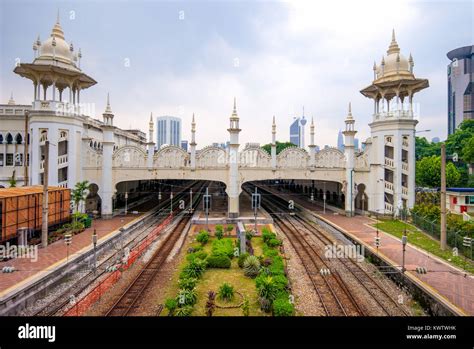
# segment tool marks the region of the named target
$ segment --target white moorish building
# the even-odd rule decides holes
[[[417,123],[413,110],[414,95],[428,86],[428,80],[416,78],[413,71],[414,63],[411,53],[408,59],[403,56],[393,33],[388,50],[378,65],[374,63],[372,84],[360,91],[363,95],[373,100],[374,106],[372,121],[369,125],[371,133],[362,152],[355,151],[356,119],[350,105],[345,120],[344,153],[334,147],[315,152],[315,122],[311,121],[309,150],[293,147],[276,154],[276,122],[275,117],[268,130],[272,135],[271,152],[267,152],[255,144],[242,148],[239,143],[240,125],[235,98],[229,121],[229,149],[212,146],[196,150],[197,119],[193,114],[189,154],[178,146],[168,145],[155,150],[153,134],[154,124],[151,116],[147,143],[145,134],[139,130],[122,130],[114,126],[114,117],[109,98],[101,121],[90,116],[94,111],[81,101],[81,91],[95,85],[96,81],[81,70],[81,51],[67,43],[58,18],[49,38],[43,42],[39,38],[33,43],[34,58],[32,63],[22,63],[14,68],[15,73],[32,81],[32,105],[16,105],[12,97],[7,104],[0,105],[0,185],[7,187],[13,177],[22,186],[27,176],[28,184],[41,184],[43,179],[45,139],[50,142],[49,171],[49,184],[72,188],[78,181],[87,180],[98,187],[102,216],[111,216],[113,198],[119,184],[133,181],[170,179],[185,180],[214,180],[225,184],[228,197],[228,216],[231,220],[239,217],[239,196],[245,182],[264,180],[308,180],[314,182],[315,195],[331,188],[331,195],[337,196],[343,204],[347,215],[363,211],[388,215],[397,214],[401,208],[414,206],[415,190],[415,128]],[[28,154],[25,161],[25,141],[28,148]]]

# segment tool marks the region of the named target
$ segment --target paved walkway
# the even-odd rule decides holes
[[[30,258],[18,258],[0,262],[0,269],[6,266],[14,266],[16,271],[12,273],[0,273],[0,299],[15,290],[40,278],[60,265],[66,262],[67,258],[71,258],[92,248],[92,235],[95,228],[98,236],[99,243],[111,235],[117,233],[119,228],[137,219],[139,219],[140,215],[129,215],[125,216],[117,216],[108,220],[93,220],[92,226],[81,233],[73,236],[71,245],[69,247],[69,257],[67,257],[68,253],[68,249],[63,240],[59,240],[49,245],[45,248],[38,248],[36,261]]]
[[[405,256],[405,267],[410,276],[415,279],[464,312],[469,315],[474,315],[474,277],[438,258],[408,243]],[[358,240],[364,243],[367,248],[371,248],[375,250],[374,238],[376,235],[376,229],[371,226],[376,221],[368,217],[362,216],[357,216],[350,218],[343,215],[336,215],[331,211],[326,208],[326,214],[323,214],[322,208],[319,204],[310,202],[300,197],[294,195],[290,195],[275,191],[275,193],[287,199],[293,199],[297,203],[318,215],[320,217],[338,227]],[[401,240],[389,234],[383,232],[379,230],[380,241],[379,254],[392,262],[393,265],[401,266],[402,262],[402,247]],[[413,270],[417,267],[424,267],[428,270],[427,274],[420,275]]]

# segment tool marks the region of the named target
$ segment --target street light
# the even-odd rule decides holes
[[[404,273],[406,271],[405,266],[405,254],[406,250],[407,238],[406,231],[405,233],[402,237],[402,248],[403,246],[402,255],[402,273]]]

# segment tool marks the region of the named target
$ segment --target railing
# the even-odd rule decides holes
[[[58,156],[58,163],[57,161],[58,165],[60,165],[67,164],[68,162],[68,154],[66,154]]]
[[[408,196],[408,188],[403,186],[402,187],[402,195]]]
[[[41,160],[39,165],[40,169],[40,171],[43,171],[44,169],[44,162],[46,161],[42,160]]]
[[[385,165],[390,167],[394,168],[394,160],[390,158],[386,157],[385,158]]]
[[[408,163],[406,162],[402,162],[402,170],[408,172]]]
[[[385,202],[385,211],[387,211],[391,213],[393,213],[393,205],[387,202]]]
[[[385,189],[389,190],[393,192],[393,183],[387,181],[383,182],[385,183]]]
[[[59,181],[58,186],[62,188],[67,188],[68,181],[66,180],[66,181],[60,182]]]

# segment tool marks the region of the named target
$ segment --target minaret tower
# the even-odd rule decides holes
[[[147,144],[148,150],[147,148],[148,153],[147,160],[147,167],[152,169],[153,165],[153,161],[155,146],[155,144],[153,140],[154,138],[154,129],[153,116],[151,112],[150,116],[149,125],[149,140]]]
[[[193,112],[191,127],[191,136],[190,149],[191,157],[190,162],[191,170],[195,171],[196,163],[196,141],[195,137],[196,129],[195,116]]]
[[[276,127],[275,116],[273,116],[272,129],[272,134],[271,153],[271,160],[272,168],[275,172],[276,168]]]
[[[102,182],[99,191],[102,201],[102,218],[111,218],[113,213],[112,200],[113,193],[112,180],[112,160],[114,144],[114,130],[113,121],[114,115],[111,109],[110,104],[109,93],[107,96],[107,105],[104,113],[103,114],[103,124],[101,128],[103,133],[102,176]]]
[[[354,127],[355,121],[352,115],[351,108],[351,102],[349,105],[348,114],[345,121],[345,131],[343,131],[344,137],[344,150],[346,162],[346,181],[345,206],[346,216],[353,216],[355,208],[354,206],[355,198],[355,187],[354,164],[354,139],[357,132]]]
[[[418,121],[414,119],[413,104],[413,98],[414,94],[428,87],[429,83],[427,79],[416,78],[413,72],[414,62],[411,53],[408,59],[402,55],[393,30],[390,45],[379,66],[375,65],[374,69],[375,75],[372,84],[360,91],[365,96],[374,100],[373,122],[369,125],[371,129],[372,150],[370,157],[370,182],[366,189],[369,197],[368,209],[375,213],[398,216],[400,209],[413,207],[415,199],[415,128]]]
[[[310,127],[310,143],[309,147],[310,151],[310,166],[313,170],[315,166],[316,145],[315,144],[315,129],[314,120],[312,117]]]
[[[230,135],[229,154],[229,185],[227,189],[227,193],[229,198],[228,209],[229,209],[228,214],[229,218],[234,219],[239,217],[239,196],[241,192],[238,165],[239,167],[239,134],[241,130],[239,127],[239,119],[236,108],[236,100],[234,96],[234,105],[232,114],[230,118],[230,126],[228,130]]]

